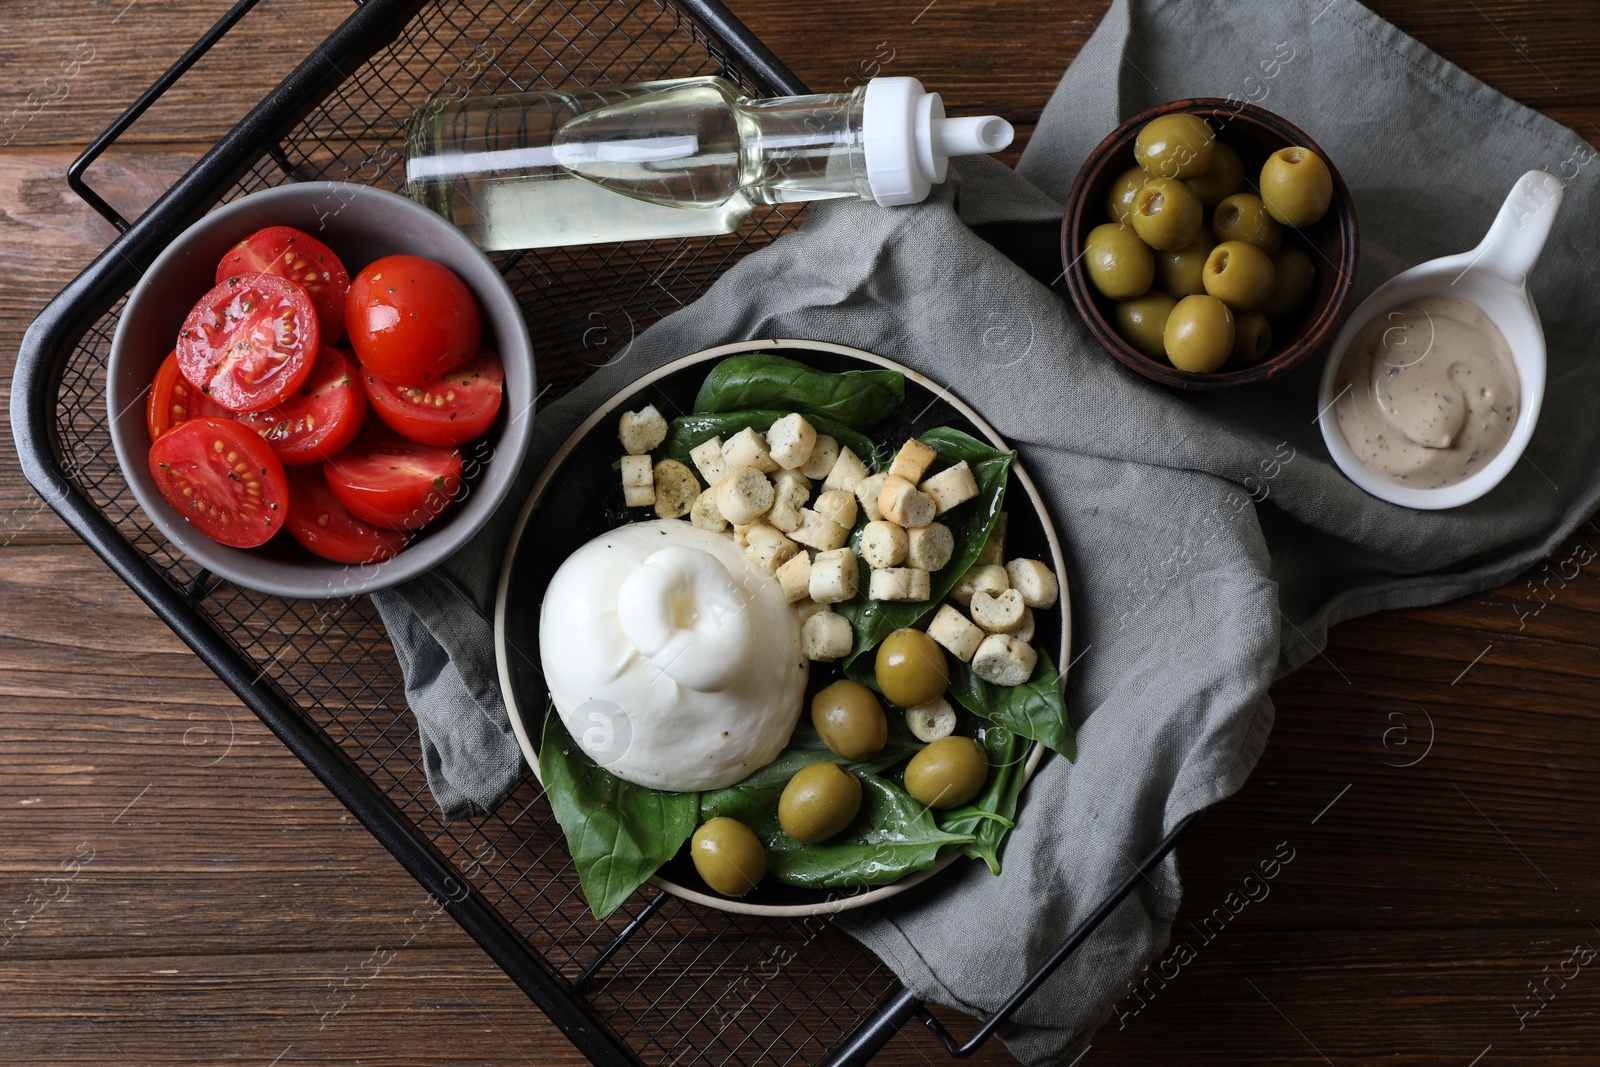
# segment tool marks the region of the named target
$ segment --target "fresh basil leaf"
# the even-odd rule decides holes
[[[540,775],[553,812],[566,837],[585,896],[595,917],[603,920],[680,850],[697,826],[698,793],[668,793],[627,783],[594,763],[572,739],[553,708],[547,714],[539,757]]]
[[[1057,669],[1048,653],[1039,648],[1033,676],[1025,683],[1016,687],[997,686],[977,676],[966,663],[949,656],[950,682],[948,695],[971,713],[1012,730],[1024,737],[1038,741],[1071,761],[1075,759],[1075,736],[1067,720]]]
[[[874,773],[910,753],[890,750],[868,763],[848,763],[824,752],[786,752],[778,761],[735,786],[701,795],[700,812],[702,820],[727,815],[751,827],[765,847],[768,876],[790,885],[815,888],[855,889],[888,884],[935,864],[944,850],[974,843],[974,833],[941,830],[928,810],[909,796],[902,787]],[[828,841],[803,844],[784,834],[777,816],[777,803],[786,782],[801,768],[822,758],[846,765],[862,782],[862,808],[853,824]]]
[[[919,438],[939,452],[939,459],[931,473],[965,460],[970,465],[979,488],[979,496],[940,516],[939,521],[951,529],[956,546],[950,563],[931,576],[931,598],[922,602],[872,601],[863,595],[834,608],[851,622],[855,635],[855,646],[845,663],[846,670],[896,629],[916,625],[933,613],[977,557],[1003,507],[1008,471],[1017,453],[999,451],[958,430],[938,426]],[[870,580],[870,567],[860,558],[860,588],[865,592]],[[852,535],[852,545],[860,556],[860,529]]]
[[[821,371],[785,357],[760,352],[730,357],[719,362],[706,377],[692,409],[699,414],[761,409],[779,409],[798,412],[810,418],[824,417],[859,431],[868,429],[891,414],[904,400],[905,384],[902,373],[888,369],[854,370],[837,373]]]
[[[965,855],[983,860],[995,875],[1001,872],[999,853],[1001,845],[1013,826],[1023,779],[1029,744],[1027,740],[1002,727],[990,724],[982,729],[980,739],[992,769],[984,790],[969,804],[943,813],[938,820],[940,828],[950,833],[971,833],[976,839],[961,848]]]
[[[668,435],[662,447],[666,456],[693,467],[690,450],[714,436],[721,436],[724,440],[748,426],[765,433],[776,420],[789,412],[780,410],[741,410],[680,416],[671,421]],[[877,449],[871,439],[849,427],[822,416],[808,417],[818,433],[832,436],[843,446],[847,447],[870,466],[877,461]]]

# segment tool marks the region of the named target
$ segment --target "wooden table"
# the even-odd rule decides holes
[[[1591,1064],[1600,1048],[1600,969],[1577,967],[1600,947],[1600,750],[1593,719],[1600,702],[1600,528],[1589,525],[1544,565],[1502,589],[1432,609],[1388,614],[1338,627],[1327,652],[1276,688],[1278,728],[1250,785],[1207,817],[1180,850],[1186,893],[1178,930],[1196,958],[1125,997],[1083,1063]],[[6,433],[0,440],[0,841],[0,915],[30,915],[23,934],[0,948],[0,1060],[8,1064],[576,1063],[576,1053],[450,921],[431,922],[332,1020],[318,1020],[317,999],[382,943],[421,897],[413,881],[143,605],[29,493]],[[115,235],[63,183],[69,159],[224,9],[221,0],[11,0],[0,13],[6,76],[0,95],[0,209],[0,359],[8,365],[33,314]],[[990,110],[1016,118],[1025,138],[1057,77],[1105,9],[1099,0],[796,5],[742,0],[737,13],[812,86],[832,86],[892,51],[887,73],[916,73],[967,112]],[[347,12],[336,0],[268,0],[98,167],[96,182],[126,214],[140,211]],[[1600,20],[1584,2],[1383,0],[1379,12],[1495,87],[1600,141]],[[1274,853],[1294,855],[1263,898],[1232,914],[1246,875]],[[941,1062],[942,1051],[920,1030],[899,1036],[882,1063]],[[1009,1062],[997,1045],[978,1059]]]

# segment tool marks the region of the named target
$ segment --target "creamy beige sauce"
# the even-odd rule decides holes
[[[1456,484],[1478,472],[1505,446],[1518,416],[1520,385],[1509,347],[1495,323],[1475,304],[1450,296],[1409,301],[1373,318],[1358,332],[1343,357],[1336,388],[1335,412],[1342,435],[1365,466],[1397,484],[1421,488],[1436,488]]]

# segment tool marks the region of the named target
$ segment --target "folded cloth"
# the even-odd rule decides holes
[[[645,331],[621,359],[539,414],[520,486],[490,528],[442,569],[377,598],[403,662],[436,797],[450,815],[487,808],[516,780],[515,746],[493,678],[492,596],[508,530],[535,474],[586,414],[641,373],[688,352],[738,339],[783,336],[847,343],[902,361],[965,398],[1018,447],[1066,542],[1075,640],[1067,694],[1080,749],[1077,763],[1047,759],[1027,791],[997,878],[980,863],[960,863],[926,887],[839,920],[921,996],[981,1013],[999,1004],[1180,819],[1239,790],[1263,749],[1273,720],[1268,684],[1321,650],[1330,624],[1365,612],[1437,602],[1496,585],[1547,554],[1596,507],[1600,338],[1600,219],[1594,151],[1568,130],[1492,91],[1351,1],[1118,0],[1060,82],[1016,173],[990,160],[962,161],[955,180],[920,206],[887,210],[863,203],[819,203],[801,230],[742,260],[696,302]],[[1518,175],[1539,166],[1567,182],[1563,213],[1531,283],[1549,340],[1550,389],[1526,458],[1483,500],[1451,512],[1414,512],[1364,495],[1331,464],[1314,421],[1320,358],[1268,384],[1213,394],[1177,394],[1132,374],[1099,348],[1068,305],[975,235],[969,224],[1053,220],[1085,153],[1126,116],[1173,98],[1232,95],[1262,104],[1308,131],[1333,157],[1355,196],[1363,242],[1354,301],[1409,264],[1474,246]],[[1181,887],[1169,859],[1024,1006],[1001,1036],[1030,1064],[1070,1060],[1138,973],[1168,942]]]

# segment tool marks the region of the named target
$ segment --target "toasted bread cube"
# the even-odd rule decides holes
[[[692,525],[713,532],[722,532],[729,525],[717,507],[715,500],[715,487],[706,489],[699,494],[691,508],[689,517]]]
[[[802,505],[809,501],[812,490],[811,480],[797,470],[781,470],[771,476],[776,491],[780,494],[790,495]]]
[[[1007,631],[1011,635],[1022,641],[1031,643],[1034,639],[1036,626],[1032,608],[1024,607],[1021,619],[1016,626]]]
[[[653,468],[648,455],[627,455],[621,459],[621,480],[624,493],[625,505],[629,507],[640,507],[654,505],[656,496],[653,475]]]
[[[723,460],[730,472],[740,467],[752,467],[762,473],[771,473],[777,470],[778,466],[771,456],[767,440],[761,433],[750,427],[745,427],[723,444]]]
[[[748,546],[748,533],[758,522],[753,522],[744,524],[731,524],[730,535],[737,546],[743,548]]]
[[[664,459],[655,464],[653,471],[655,487],[655,511],[659,518],[679,518],[689,513],[702,490],[694,474],[687,466],[676,460]]]
[[[924,526],[933,521],[937,510],[934,500],[906,479],[890,474],[883,484],[878,501],[879,508],[884,518],[905,527]]]
[[[884,519],[878,503],[883,485],[889,476],[886,471],[863,479],[855,487],[854,491],[861,512],[870,522]]]
[[[906,721],[909,729],[918,740],[928,743],[939,740],[952,734],[957,722],[956,713],[948,701],[941,696],[931,701],[906,709]]]
[[[803,520],[802,511],[810,496],[810,482],[804,476],[792,471],[781,471],[774,479],[775,499],[764,520],[786,533],[792,533],[801,527]]]
[[[802,650],[810,660],[830,661],[839,659],[849,655],[854,642],[854,633],[848,619],[830,610],[825,609],[808,617],[801,627]]]
[[[973,566],[957,582],[951,592],[951,598],[964,605],[969,605],[975,593],[980,591],[997,594],[1009,588],[1009,581],[1005,567],[997,565]]]
[[[838,441],[830,435],[818,435],[816,439],[811,454],[799,470],[810,479],[823,479],[827,477],[837,460],[840,448]]]
[[[970,662],[985,636],[985,632],[955,608],[947,604],[941,606],[927,629],[929,636],[962,662]]]
[[[854,527],[857,516],[858,508],[856,499],[852,493],[842,490],[829,490],[819,495],[813,506],[814,510],[848,530]]]
[[[1054,606],[1059,596],[1059,583],[1053,571],[1040,561],[1025,559],[1013,559],[1005,565],[1010,585],[1017,590],[1028,607],[1044,609]]]
[[[894,568],[906,562],[908,547],[908,538],[905,530],[896,524],[883,519],[867,523],[862,530],[860,545],[862,556],[872,568]]]
[[[777,529],[762,521],[751,525],[745,533],[746,543],[744,547],[745,554],[769,575],[775,575],[780,567],[802,551],[800,547]]]
[[[803,626],[806,621],[814,615],[824,611],[829,610],[827,605],[819,603],[810,599],[805,599],[794,602],[793,606],[798,622]]]
[[[793,540],[808,547],[821,551],[828,551],[840,548],[846,544],[849,538],[849,529],[838,524],[810,508],[802,508],[801,513],[802,519],[801,526],[790,534]]]
[[[773,422],[766,434],[770,455],[780,468],[790,470],[801,468],[808,461],[816,443],[817,433],[810,423],[798,413],[790,413]]]
[[[997,594],[982,591],[974,592],[969,608],[973,621],[990,633],[1007,633],[1021,623],[1022,613],[1026,607],[1019,592],[1014,589],[1007,589]]]
[[[771,508],[775,498],[774,487],[764,474],[752,467],[745,466],[734,469],[715,487],[717,507],[725,519],[736,525],[746,525],[753,522]]]
[[[930,596],[931,584],[928,572],[915,568],[895,568],[875,569],[871,571],[868,594],[870,599],[884,601],[926,601]]]
[[[809,594],[811,599],[822,604],[840,603],[852,599],[859,592],[859,564],[854,551],[848,547],[842,547],[837,549],[821,552],[812,560],[809,581]]]
[[[909,564],[931,572],[940,570],[948,564],[953,555],[954,545],[953,532],[943,524],[935,522],[922,527],[913,528],[907,531],[908,545],[906,559]]]
[[[813,567],[811,557],[806,552],[798,552],[778,568],[776,576],[788,602],[792,603],[808,598]]]
[[[823,483],[823,490],[853,490],[857,483],[868,476],[868,467],[850,448],[841,446],[838,457]]]
[[[710,487],[714,487],[729,473],[729,469],[723,459],[723,443],[720,436],[715,436],[691,449],[690,456],[705,483]]]
[[[649,405],[637,412],[624,412],[619,421],[619,439],[629,455],[639,455],[649,453],[664,441],[668,432],[668,423],[655,406]]]
[[[631,486],[623,489],[625,507],[647,507],[653,505],[656,499],[656,493],[653,485],[641,487]]]
[[[896,455],[888,471],[890,475],[903,478],[916,486],[938,454],[933,448],[916,439],[908,439]]]
[[[973,566],[1003,565],[1005,561],[1004,552],[1009,513],[1001,510],[996,516],[989,534],[979,552]]]
[[[976,481],[967,462],[963,461],[921,482],[921,491],[933,499],[936,507],[936,514],[941,514],[977,496],[979,491]]]
[[[1011,687],[1023,684],[1031,677],[1037,660],[1036,651],[1027,643],[1009,634],[991,634],[983,640],[972,660],[972,670],[980,677],[996,685]]]

